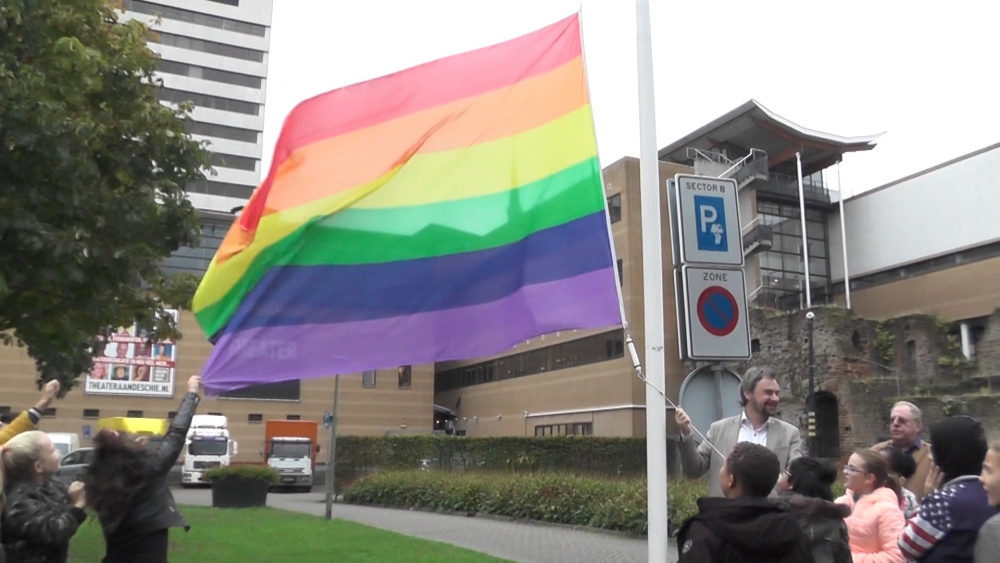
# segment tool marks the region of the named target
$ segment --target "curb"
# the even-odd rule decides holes
[[[580,525],[551,522],[485,513],[416,507],[403,507],[388,505],[343,502],[339,496],[336,503],[351,506],[359,506],[409,511],[460,517],[475,518],[494,521],[524,524],[542,527],[549,527],[567,530],[581,531],[588,533],[634,540],[647,540],[647,534],[637,535],[615,530],[610,530]],[[319,503],[326,503],[323,498]]]

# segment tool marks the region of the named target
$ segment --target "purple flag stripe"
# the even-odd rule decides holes
[[[526,286],[500,300],[470,306],[380,319],[342,323],[260,327],[223,335],[204,369],[206,389],[211,396],[250,385],[286,380],[313,378],[373,369],[460,359],[469,359],[497,354],[524,340],[553,331],[605,327],[621,324],[616,288],[617,276],[613,268],[605,268],[569,278]]]

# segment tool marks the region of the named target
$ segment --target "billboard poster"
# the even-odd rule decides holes
[[[149,342],[146,331],[140,331],[133,325],[129,327],[117,327],[105,340],[105,346],[96,350],[93,369],[86,377],[84,392],[89,394],[172,397],[175,376],[176,343],[170,340]],[[175,323],[179,322],[178,310],[167,310],[168,314],[173,316]]]

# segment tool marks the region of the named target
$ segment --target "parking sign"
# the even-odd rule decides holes
[[[682,263],[743,266],[744,260],[741,239],[736,182],[730,179],[677,175],[674,184],[680,225],[679,242]]]

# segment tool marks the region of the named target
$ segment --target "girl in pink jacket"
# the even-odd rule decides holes
[[[851,507],[853,513],[845,519],[849,533],[849,543],[854,563],[906,563],[897,542],[905,523],[900,506],[901,495],[898,482],[889,476],[885,460],[877,453],[867,450],[862,450],[852,455],[844,471],[847,494],[835,501]]]

